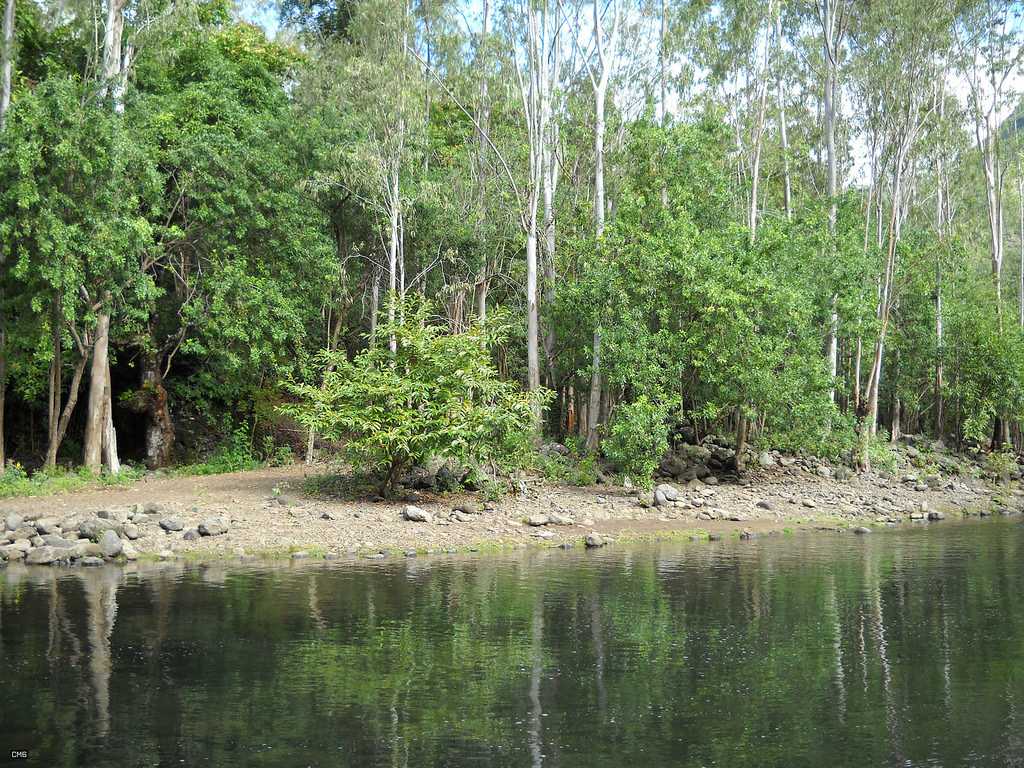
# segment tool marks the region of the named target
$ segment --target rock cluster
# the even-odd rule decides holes
[[[129,510],[102,510],[92,515],[72,515],[63,519],[50,516],[37,517],[8,514],[2,520],[3,530],[0,534],[0,561],[22,561],[30,565],[78,564],[94,565],[117,558],[133,560],[138,556],[131,542],[139,537],[139,528],[135,520],[144,521],[145,514],[140,507]]]

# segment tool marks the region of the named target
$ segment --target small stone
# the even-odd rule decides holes
[[[184,526],[180,520],[174,517],[164,519],[159,522],[159,526],[164,530],[168,532],[175,532],[183,530]]]
[[[159,559],[164,560],[172,559],[176,558],[176,554],[171,550],[169,549],[165,549],[159,552]]]
[[[291,506],[295,503],[291,498],[287,496],[282,495],[278,496],[276,500],[279,505],[285,507]]]
[[[330,521],[335,521],[336,517],[329,511],[325,511],[320,515],[320,519]]]
[[[20,528],[24,522],[24,518],[20,515],[12,513],[6,516],[5,523],[6,530],[14,531]]]
[[[758,463],[763,468],[769,468],[775,465],[775,460],[771,453],[764,451],[758,456]]]
[[[542,514],[535,514],[529,516],[526,520],[527,525],[534,527],[547,526],[550,521],[548,515]]]
[[[599,548],[604,546],[609,542],[597,533],[590,533],[585,537],[584,541],[586,548]]]
[[[190,528],[184,532],[183,536],[183,540],[188,541],[195,541],[199,539],[201,535],[198,529],[194,528]]]
[[[137,560],[138,556],[137,550],[135,548],[131,543],[124,543],[122,550],[122,554],[125,559],[129,561],[133,561]]]
[[[432,514],[414,505],[406,505],[403,509],[402,516],[404,520],[408,521],[430,523],[435,522]]]
[[[416,550],[406,550],[404,553],[405,557],[409,558],[413,558],[417,556],[417,554]]]
[[[148,515],[155,514],[161,511],[163,507],[159,504],[154,502],[146,502],[142,508],[143,513]]]
[[[744,529],[740,534],[740,540],[750,540],[755,538],[756,534],[748,529]]]
[[[124,537],[130,540],[137,540],[141,536],[138,526],[133,523],[126,523],[123,528]]]
[[[722,538],[721,534],[717,533],[710,533],[708,536],[708,540],[713,542],[720,541]]]
[[[932,510],[927,513],[928,520],[933,521],[939,521],[944,519],[945,515],[942,511]]]
[[[104,565],[104,560],[102,558],[93,556],[88,556],[83,558],[79,561],[81,566],[90,567],[95,567]]]
[[[222,516],[217,516],[205,519],[199,524],[198,529],[199,534],[203,536],[214,536],[221,535],[227,532],[229,527],[227,519]]]
[[[816,472],[820,477],[828,479],[832,477],[832,470],[828,467],[824,465],[820,465],[816,468]]]
[[[113,530],[106,530],[102,535],[98,543],[103,556],[109,558],[113,558],[122,553],[123,545],[121,540]]]
[[[816,503],[812,499],[806,498],[801,502],[804,507],[808,508],[812,508],[812,509],[816,507]]]
[[[768,510],[768,511],[772,510],[772,505],[769,501],[765,500],[760,500],[756,503],[756,507],[764,510]]]
[[[467,503],[463,503],[453,507],[453,512],[458,512],[464,515],[473,515],[478,514],[480,510],[474,505]]]
[[[860,535],[870,534],[872,531],[871,529],[865,526],[858,526],[853,529],[853,533]]]
[[[305,551],[298,551],[291,554],[291,559],[296,560],[305,559],[309,557],[309,553]]]
[[[0,548],[0,555],[9,562],[20,560],[26,558],[26,552],[17,548],[9,547]]]
[[[713,475],[710,475],[703,480],[705,485],[715,486],[718,485],[719,481],[717,477]]]
[[[476,519],[475,516],[465,513],[460,510],[458,510],[453,513],[452,518],[458,522],[463,523],[467,523],[472,522]]]
[[[910,520],[915,521],[924,520],[926,513],[919,511],[915,511],[910,513]]]

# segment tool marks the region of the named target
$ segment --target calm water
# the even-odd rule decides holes
[[[995,522],[933,525],[863,537],[814,535],[591,552],[518,553],[509,557],[422,559],[354,565],[140,567],[136,572],[10,568],[0,572],[0,761],[13,749],[29,749],[28,766],[612,766],[815,766],[1024,766],[1024,524]]]

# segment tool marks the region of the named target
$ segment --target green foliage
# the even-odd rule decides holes
[[[898,456],[891,444],[888,435],[881,431],[867,442],[866,451],[871,468],[895,475],[898,471]]]
[[[396,321],[381,323],[369,347],[350,361],[344,353],[323,353],[317,358],[322,372],[322,383],[293,384],[288,389],[299,398],[299,404],[283,407],[283,411],[328,439],[344,440],[344,455],[354,467],[379,474],[383,491],[390,492],[402,471],[434,456],[473,461],[519,462],[525,453],[532,422],[532,407],[540,404],[542,396],[523,393],[514,384],[500,379],[491,364],[489,349],[496,340],[478,325],[461,334],[447,333],[430,318],[427,303],[411,301],[396,307]]]
[[[668,448],[668,410],[666,406],[653,403],[644,395],[633,402],[618,407],[610,426],[609,436],[602,446],[605,453],[616,464],[620,470],[643,486],[649,485],[654,472]]]
[[[83,490],[96,487],[113,487],[130,485],[144,475],[144,470],[129,466],[122,467],[121,471],[115,475],[104,473],[97,476],[83,468],[73,471],[58,468],[49,472],[37,471],[30,474],[19,464],[10,462],[0,476],[0,498],[32,496],[43,496]]]
[[[993,451],[988,454],[985,459],[985,471],[992,477],[1008,482],[1012,473],[1019,470],[1018,460],[1014,451],[1010,449],[1006,449],[999,451]]]

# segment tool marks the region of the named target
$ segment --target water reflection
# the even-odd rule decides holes
[[[654,548],[620,548],[595,553],[533,552],[498,558],[447,558],[337,566],[312,563],[279,567],[161,565],[57,571],[13,566],[0,572],[0,649],[9,696],[0,699],[0,724],[14,747],[31,749],[39,766],[91,766],[158,764],[233,766],[620,766],[641,758],[653,766],[1024,766],[1021,708],[1024,691],[1024,525],[994,523],[936,526],[871,537],[814,536]]]

